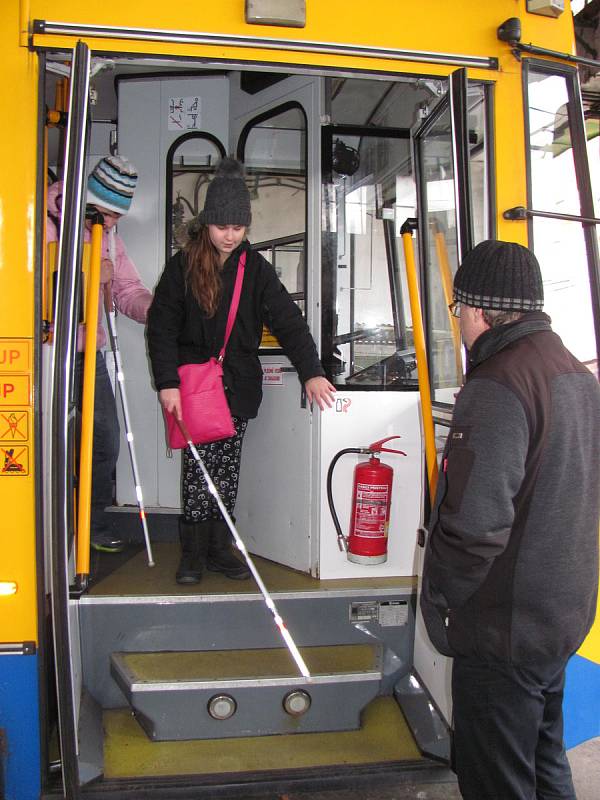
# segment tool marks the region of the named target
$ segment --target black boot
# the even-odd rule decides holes
[[[179,533],[182,555],[176,574],[176,583],[181,584],[195,584],[200,582],[202,571],[205,565],[209,539],[209,528],[210,522],[188,522],[183,519],[179,519]]]
[[[250,570],[231,552],[232,536],[224,520],[213,520],[211,524],[207,560],[207,567],[209,571],[219,572],[232,579],[239,580],[244,580],[250,577]]]

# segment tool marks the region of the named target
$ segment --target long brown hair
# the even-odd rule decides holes
[[[208,317],[213,317],[216,312],[222,291],[221,268],[218,252],[210,240],[208,226],[202,225],[196,235],[192,235],[184,249],[186,260],[185,280],[190,287],[195,298]]]

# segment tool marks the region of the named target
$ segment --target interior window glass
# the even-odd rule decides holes
[[[355,134],[338,129],[333,132],[328,156],[331,166],[323,187],[324,361],[336,385],[367,389],[392,389],[416,386],[416,370],[404,266],[401,254],[400,227],[407,217],[415,214],[415,191],[411,172],[410,141],[407,135],[372,135],[367,129]]]
[[[252,223],[248,234],[254,246],[269,260],[283,284],[304,313],[305,307],[306,270],[305,265],[306,200],[306,121],[304,113],[299,106],[291,103],[291,107],[276,109],[267,116],[262,116],[249,124],[240,137],[244,144],[242,158],[246,168],[248,183],[252,199]],[[262,349],[278,347],[276,340],[265,330],[261,345]]]
[[[201,133],[186,134],[176,141],[169,151],[167,180],[168,186],[167,253],[167,260],[187,243],[187,226],[203,207],[207,187],[214,174],[217,163],[225,153],[223,146],[216,140]]]

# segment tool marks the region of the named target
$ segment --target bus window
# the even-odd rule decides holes
[[[527,75],[529,168],[530,172],[530,207],[540,212],[578,216],[583,213],[576,173],[577,152],[573,145],[574,141],[570,82],[573,78],[568,74],[552,74],[548,68],[528,66]],[[586,245],[583,226],[576,220],[550,218],[534,215],[531,222],[533,246],[541,266],[544,281],[545,311],[551,317],[554,331],[559,334],[568,348],[593,371],[597,371],[597,354]],[[588,146],[597,146],[597,121],[587,127]]]
[[[221,157],[225,155],[225,149],[219,140],[210,134],[194,132],[180,136],[172,145],[167,155],[167,176],[166,261],[187,243],[187,225],[197,215],[204,205],[204,199],[207,187],[214,174],[216,166]]]

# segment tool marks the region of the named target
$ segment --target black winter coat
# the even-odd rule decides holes
[[[600,460],[600,387],[593,374],[566,349],[544,313],[530,312],[517,321],[485,331],[473,344],[466,383],[458,396],[444,455],[426,550],[421,599],[421,606],[431,640],[442,653],[520,665],[537,664],[568,657],[580,646],[594,619],[598,581],[598,543]]]
[[[256,417],[262,398],[262,370],[258,354],[264,323],[278,339],[284,351],[298,372],[301,382],[325,374],[319,360],[315,344],[303,316],[269,263],[247,243],[243,242],[226,261],[222,273],[223,290],[216,314],[211,318],[202,310],[185,282],[185,256],[181,251],[169,260],[156,287],[153,301],[148,313],[147,338],[152,371],[157,390],[179,387],[178,367],[187,363],[203,363],[213,356],[218,356],[224,340],[226,324],[240,255],[246,250],[246,266],[237,316],[227,347],[223,366],[226,392],[232,414],[244,418]]]

